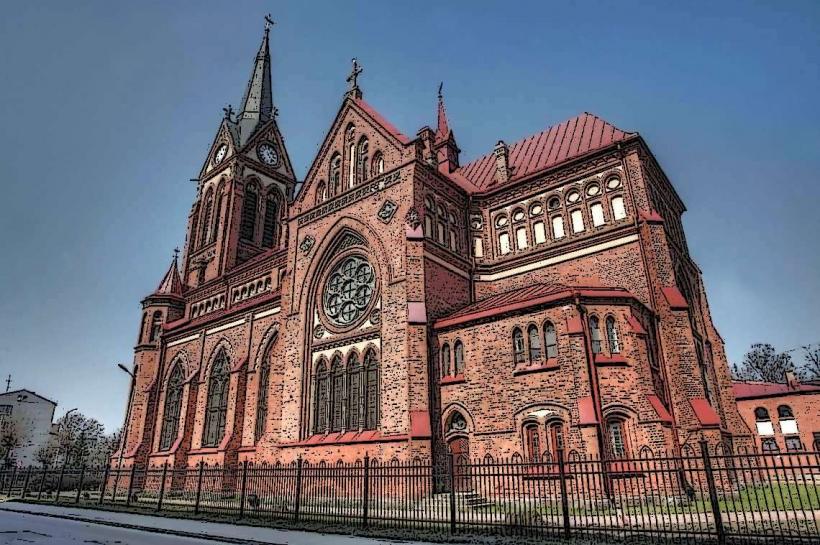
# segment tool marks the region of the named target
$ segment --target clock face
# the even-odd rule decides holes
[[[272,144],[268,143],[263,143],[258,147],[257,152],[260,159],[263,163],[267,165],[274,166],[278,164],[279,160],[279,156],[275,148]]]
[[[214,162],[218,164],[222,162],[226,155],[228,150],[227,144],[221,144],[217,150],[214,156]]]

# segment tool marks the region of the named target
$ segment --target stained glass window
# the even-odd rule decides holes
[[[256,189],[253,185],[247,185],[243,203],[243,209],[240,228],[240,238],[249,241],[253,241],[256,223],[256,218],[258,203],[258,195]]]
[[[224,436],[225,429],[228,399],[229,379],[229,364],[227,354],[221,348],[214,361],[208,385],[208,392],[202,446],[209,447],[216,447]]]
[[[257,406],[255,430],[255,440],[258,441],[264,433],[267,418],[268,406],[268,393],[270,373],[270,359],[265,357],[259,370],[259,386],[257,394]]]
[[[341,326],[346,326],[352,324],[360,318],[372,300],[375,289],[375,276],[373,268],[363,257],[354,255],[344,259],[334,268],[329,277],[325,288],[323,298],[325,314],[332,323]]]
[[[160,443],[160,451],[168,450],[172,445],[177,436],[181,405],[181,401],[184,379],[181,366],[177,364],[172,371],[166,387],[165,400],[165,404],[163,414],[163,422]]]

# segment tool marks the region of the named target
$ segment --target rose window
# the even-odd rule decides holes
[[[375,276],[373,268],[363,257],[354,255],[343,259],[332,271],[325,287],[323,301],[325,314],[332,323],[339,326],[348,326],[359,319],[372,301],[375,289]]]

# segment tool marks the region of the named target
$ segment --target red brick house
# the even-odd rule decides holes
[[[737,381],[732,384],[740,413],[748,426],[754,433],[756,447],[763,452],[797,452],[809,450],[815,451],[820,450],[820,385],[807,383],[802,385],[792,374],[788,372],[786,384],[754,381]]]
[[[175,259],[156,291],[143,300],[142,324],[135,352],[136,378],[130,404],[123,457],[128,462],[185,465],[208,462],[319,460],[355,461],[367,453],[380,459],[427,459],[449,451],[482,456],[555,456],[558,450],[623,458],[646,448],[672,451],[703,437],[712,442],[749,440],[749,432],[736,408],[723,343],[712,322],[700,272],[690,255],[680,220],[685,206],[642,138],[586,112],[508,146],[502,140],[487,154],[464,164],[440,94],[435,125],[405,136],[363,99],[356,63],[339,110],[303,182],[296,179],[278,123],[271,92],[271,64],[266,30],[239,113],[227,110],[200,173],[181,262]]]

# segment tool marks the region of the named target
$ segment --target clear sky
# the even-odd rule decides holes
[[[626,130],[642,133],[690,210],[683,216],[691,252],[703,271],[713,314],[733,362],[739,360],[751,342],[771,342],[782,350],[820,339],[820,282],[818,248],[820,189],[820,2],[656,2],[347,2],[5,2],[0,23],[0,253],[0,375],[59,402],[58,414],[75,407],[112,428],[121,425],[129,379],[115,364],[131,362],[140,318],[139,300],[155,288],[169,264],[174,246],[183,246],[187,216],[196,189],[190,181],[200,169],[226,104],[240,101],[262,33],[262,16],[270,11],[278,22],[272,33],[274,99],[297,175],[302,178],[339,106],[353,55],[365,68],[360,81],[367,100],[410,137],[435,119],[436,87],[444,79],[448,113],[465,161],[490,151],[499,138],[510,143],[587,110]]]

